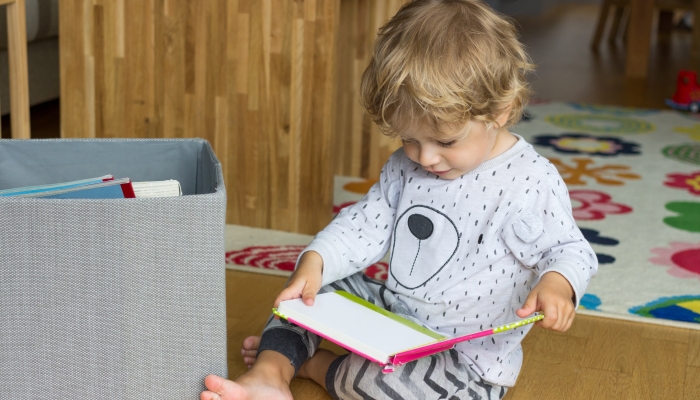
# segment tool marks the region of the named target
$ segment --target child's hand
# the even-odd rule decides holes
[[[532,289],[523,305],[516,313],[519,317],[524,318],[537,311],[542,311],[546,318],[536,324],[545,328],[563,332],[567,331],[570,327],[573,321],[575,314],[574,304],[572,298],[574,293],[572,288],[567,279],[560,274],[555,272],[551,272],[543,275],[537,285]]]
[[[320,289],[322,282],[323,260],[319,253],[313,251],[308,251],[303,254],[300,260],[297,268],[291,277],[287,285],[276,298],[273,307],[278,307],[280,301],[298,298],[302,298],[306,305],[313,305],[316,295]]]

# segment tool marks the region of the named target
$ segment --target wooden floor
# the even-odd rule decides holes
[[[525,363],[516,386],[505,396],[509,400],[614,399],[649,400],[670,399],[700,399],[700,330],[690,330],[579,315],[568,333],[562,334],[534,328],[524,341]],[[673,95],[677,71],[682,68],[700,69],[699,65],[690,61],[690,33],[675,32],[666,40],[654,40],[649,78],[644,81],[624,79],[624,45],[611,46],[604,42],[597,54],[590,52],[589,46],[598,6],[589,4],[567,4],[546,16],[518,20],[523,34],[523,40],[538,67],[537,75],[531,78],[536,97],[564,101],[573,101],[636,107],[663,108],[665,99]],[[273,299],[283,286],[286,278],[227,270],[228,352],[230,378],[234,378],[245,371],[239,351],[241,342],[246,336],[260,332],[270,311]],[[59,137],[59,101],[32,107],[32,135],[38,138]],[[295,379],[292,390],[298,400],[329,399],[320,387],[310,381]],[[2,137],[9,137],[8,117],[2,119]],[[323,344],[328,348],[340,350],[332,345]]]
[[[666,108],[664,100],[671,97],[675,90],[678,71],[682,69],[700,70],[700,61],[690,59],[691,39],[690,31],[675,30],[669,35],[654,34],[649,66],[649,77],[645,80],[624,78],[625,60],[624,42],[620,39],[613,45],[607,44],[607,35],[596,52],[590,51],[590,43],[597,18],[598,6],[594,4],[564,4],[542,17],[517,19],[524,43],[536,66],[536,74],[530,78],[536,97],[560,101],[571,101],[631,107]]]

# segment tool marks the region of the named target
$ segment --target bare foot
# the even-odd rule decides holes
[[[312,358],[303,363],[296,377],[307,379],[312,379],[318,382],[318,376],[322,375],[324,378],[330,364],[338,355],[328,350],[322,349],[318,349]],[[260,336],[250,336],[245,338],[242,344],[241,352],[244,362],[250,369],[255,362],[260,342]],[[323,382],[321,386],[325,386]]]
[[[245,338],[242,344],[241,353],[243,357],[244,363],[248,366],[249,370],[255,362],[257,357],[257,351],[259,347],[260,341],[260,336],[250,336]]]
[[[289,385],[294,373],[294,368],[286,357],[273,351],[263,351],[257,361],[248,372],[240,376],[234,381],[227,380],[215,375],[210,375],[205,378],[205,385],[208,390],[200,394],[201,400],[253,400],[257,399],[272,400],[293,400]]]
[[[313,380],[325,389],[325,376],[331,363],[338,357],[338,355],[326,349],[318,349],[313,357],[303,363],[297,374],[297,378],[309,379]],[[257,352],[260,342],[260,336],[250,336],[245,338],[242,344],[241,352],[244,361],[250,371],[242,376],[243,377],[250,374],[253,370],[251,369],[256,362],[257,358]],[[235,382],[226,381],[228,386],[235,385],[238,380]],[[205,379],[205,385],[211,390],[213,390],[207,383]],[[230,398],[228,397],[222,397],[223,400]],[[230,389],[232,392],[238,389]],[[240,397],[229,397],[235,399]],[[217,399],[217,397],[213,397],[210,399]],[[262,354],[268,353],[264,351]],[[202,398],[208,400],[208,398]]]

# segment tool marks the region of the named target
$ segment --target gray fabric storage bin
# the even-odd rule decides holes
[[[109,174],[138,181],[176,179],[182,183],[182,197],[134,199],[36,199],[0,197],[0,399],[28,398],[55,399],[198,399],[206,374],[227,376],[224,244],[226,197],[221,166],[207,141],[199,139],[66,139],[60,140],[0,140],[0,189],[89,178]]]

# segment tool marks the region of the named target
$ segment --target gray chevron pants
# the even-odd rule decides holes
[[[353,353],[339,357],[332,363],[326,376],[326,387],[332,398],[368,400],[372,399],[413,400],[444,399],[494,400],[500,399],[505,395],[507,388],[484,382],[479,375],[466,365],[460,362],[457,351],[453,349],[414,361],[397,368],[393,373],[384,374],[379,365]],[[313,355],[322,339],[316,335],[283,320],[271,318],[264,330],[258,352],[265,350],[274,350],[288,357],[297,371],[305,361]],[[410,311],[386,287],[359,273],[345,279],[333,283],[321,289],[320,293],[335,290],[344,290],[386,309],[409,318],[413,318]]]

